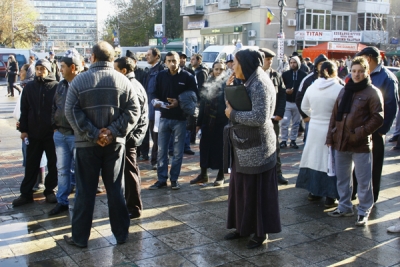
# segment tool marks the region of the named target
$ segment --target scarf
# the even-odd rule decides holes
[[[369,86],[371,86],[371,80],[369,76],[366,78],[358,83],[353,83],[355,82],[351,79],[347,82],[344,88],[345,91],[341,101],[338,108],[337,114],[336,121],[342,121],[343,115],[345,113],[350,113],[353,97],[354,93],[365,89]]]

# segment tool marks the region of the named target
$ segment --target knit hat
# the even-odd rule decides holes
[[[258,68],[263,66],[263,58],[262,53],[257,50],[249,49],[245,49],[243,50],[239,50],[236,54],[235,56],[241,67],[245,80],[248,80],[250,77]]]
[[[324,54],[320,54],[314,61],[315,69],[317,72],[317,67],[319,63],[323,62],[328,60],[328,59]]]
[[[231,62],[233,62],[234,57],[233,54],[228,54],[226,58],[226,63]]]
[[[82,62],[81,57],[79,53],[76,49],[71,49],[67,51],[66,51],[63,57],[62,56],[61,62],[64,62],[68,64],[73,64],[78,67],[80,68],[82,66]]]
[[[134,53],[129,50],[127,50],[126,55],[126,57],[129,57],[136,61],[138,61],[138,59],[136,55],[134,54],[136,53]]]
[[[45,67],[48,71],[50,73],[52,68],[51,67],[51,63],[46,59],[40,59],[36,62],[35,67],[37,66],[41,66]]]

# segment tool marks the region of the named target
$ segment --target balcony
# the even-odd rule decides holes
[[[307,8],[308,9],[327,10],[332,10],[333,6],[333,0],[298,0],[298,8],[301,9]]]
[[[218,6],[219,10],[235,11],[246,10],[250,9],[251,7],[251,0],[219,0],[218,2]]]
[[[204,0],[181,0],[180,13],[181,16],[199,16],[204,15]]]
[[[385,14],[389,14],[390,12],[390,1],[388,0],[359,0],[357,8],[357,13],[368,13]]]
[[[388,44],[389,40],[387,31],[376,31],[366,30],[368,31],[363,31],[362,38],[362,42],[365,43],[384,44]]]

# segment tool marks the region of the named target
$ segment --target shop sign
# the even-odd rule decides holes
[[[283,38],[278,38],[277,56],[278,59],[283,59],[284,53],[284,43],[285,39]]]
[[[329,42],[328,45],[328,50],[332,50],[347,51],[357,51],[357,43],[337,43]]]
[[[362,33],[360,32],[339,31],[332,31],[332,40],[330,41],[343,42],[361,42]]]
[[[205,20],[201,20],[203,21],[198,21],[188,22],[188,29],[200,29],[204,28],[206,23],[205,24]]]
[[[361,42],[362,36],[362,32],[339,31],[328,31],[308,30],[305,30],[301,31],[295,31],[295,40],[316,41],[328,41],[349,42]]]

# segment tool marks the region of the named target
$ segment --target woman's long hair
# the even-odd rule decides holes
[[[319,77],[322,78],[328,79],[329,78],[333,78],[337,76],[337,72],[338,68],[336,64],[332,61],[328,60],[329,61],[326,61],[322,64],[320,74],[319,72]]]

